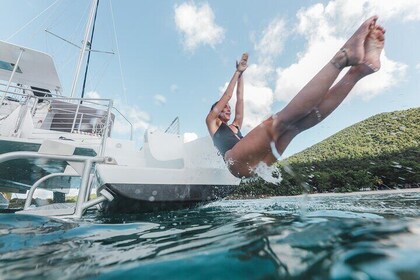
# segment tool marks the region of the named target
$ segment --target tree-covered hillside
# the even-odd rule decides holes
[[[269,184],[260,180],[256,182],[243,184],[238,190],[238,194],[245,195],[250,192],[255,195],[271,195],[298,194],[302,193],[304,187],[311,192],[337,192],[358,191],[362,189],[395,188],[414,187],[420,183],[420,108],[379,114],[349,127],[341,131],[319,143],[279,163],[282,179],[280,185]]]
[[[379,114],[349,127],[343,130],[319,143],[291,157],[288,162],[295,163],[305,163],[316,161],[324,161],[344,159],[352,159],[370,156],[380,156],[386,153],[397,153],[407,149],[420,148],[420,108],[412,109]]]

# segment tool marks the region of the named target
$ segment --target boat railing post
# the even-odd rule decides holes
[[[32,106],[31,107],[31,115],[34,116],[36,111],[36,107],[38,103],[39,99],[37,96],[32,97],[30,98],[34,98],[34,102]]]
[[[85,200],[84,202],[88,201],[90,199],[90,195],[92,187],[92,180],[94,175],[91,172],[89,175],[88,184],[85,193]]]
[[[72,126],[70,133],[73,133],[74,129],[78,114],[80,106],[80,102],[78,102],[75,113],[73,121]]]
[[[111,116],[111,110],[113,107],[113,101],[111,100],[109,100],[108,108],[107,113],[106,121],[104,131],[103,129],[102,141],[100,149],[100,156],[103,156],[105,151],[106,141],[108,134],[110,122]]]
[[[77,218],[81,218],[83,214],[83,203],[86,201],[87,197],[87,189],[89,188],[88,184],[89,182],[90,174],[93,162],[91,159],[86,159],[84,163],[85,163],[82,175],[82,178],[80,187],[77,200],[76,202],[76,206],[74,216]]]
[[[84,115],[82,112],[81,115],[79,123],[78,131],[80,134],[80,128],[81,128]]]
[[[13,135],[17,137],[19,137],[19,132],[26,116],[26,114],[28,110],[28,96],[24,96],[25,100],[20,109],[18,117],[16,122],[15,127],[13,131]]]

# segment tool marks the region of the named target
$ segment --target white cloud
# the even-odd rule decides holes
[[[320,69],[332,56],[337,50],[336,44],[337,41],[332,38],[327,42],[323,41],[313,42],[309,45],[305,53],[301,54],[297,62],[284,69],[278,68],[277,71],[277,75],[278,75],[276,84],[275,95],[277,100],[286,101],[290,101],[297,93]]]
[[[332,1],[326,6],[326,10],[329,15],[334,16],[341,20],[343,22],[354,22],[362,18],[366,18],[372,15],[378,15],[382,21],[396,19],[406,21],[420,20],[420,4],[418,0],[393,1],[373,0],[354,0],[350,1],[344,0],[335,0],[337,1]]]
[[[128,118],[132,123],[135,130],[140,129],[144,130],[148,128],[149,126],[150,119],[150,115],[147,113],[138,109],[137,106],[133,106],[126,108],[126,110],[125,110],[128,114]]]
[[[191,132],[187,132],[183,134],[184,142],[185,143],[190,142],[197,139],[198,137],[199,136],[195,133]]]
[[[259,63],[249,65],[244,75],[244,117],[242,129],[245,133],[250,131],[271,115],[271,109],[274,98],[273,90],[269,86],[269,82],[275,72],[273,67],[274,59],[282,52],[284,43],[288,35],[286,29],[286,25],[284,20],[280,18],[276,18],[270,22],[268,26],[262,31],[261,40],[254,43],[255,53]],[[236,95],[234,94],[230,103],[233,110],[236,103]],[[222,94],[227,87],[228,82],[221,90]]]
[[[214,14],[210,6],[206,3],[199,6],[196,5],[192,2],[175,6],[175,19],[176,27],[183,37],[183,44],[186,50],[192,52],[200,45],[209,45],[213,47],[217,44],[223,42],[225,30],[216,24]]]
[[[154,97],[155,103],[160,106],[164,105],[165,103],[166,105],[166,101],[167,101],[165,96],[158,94],[157,93]]]
[[[131,123],[133,131],[134,136],[139,139],[133,139],[136,140],[140,140],[142,143],[145,130],[150,127],[150,123],[151,117],[147,112],[140,110],[138,106],[124,105],[121,100],[117,99],[114,102],[114,107],[118,108],[119,112],[123,113],[124,117],[128,119],[131,122],[129,123],[117,113],[115,115],[115,119],[113,129],[113,136],[119,138],[127,138],[131,132],[131,128],[130,123]]]
[[[262,33],[262,37],[260,41],[256,43],[254,48],[258,54],[259,63],[265,65],[272,65],[273,61],[278,55],[282,53],[285,42],[289,34],[288,29],[287,31],[285,20],[279,18],[275,18],[267,27]]]
[[[257,63],[249,65],[246,71],[247,82],[252,85],[258,87],[267,87],[275,72],[274,64],[276,59],[283,51],[284,45],[289,33],[287,30],[285,20],[281,18],[274,18],[261,33],[261,39],[254,43],[255,54]]]
[[[275,94],[277,100],[288,101],[292,99],[299,91],[331,58],[335,53],[345,42],[348,37],[356,30],[363,20],[376,13],[380,16],[380,20],[395,18],[399,16],[405,15],[406,20],[411,19],[415,19],[417,15],[413,13],[405,6],[401,4],[396,4],[389,1],[374,1],[363,0],[349,1],[339,0],[330,2],[325,6],[322,4],[316,4],[305,9],[302,9],[297,13],[298,23],[295,30],[307,40],[307,46],[305,50],[297,55],[297,61],[285,69],[277,68],[277,78]],[[351,95],[363,95],[363,99],[368,99],[379,94],[388,88],[398,83],[404,78],[406,71],[406,65],[391,60],[387,58],[384,51],[381,56],[382,66],[380,71],[362,80],[356,87]],[[414,1],[408,1],[409,6],[416,10]],[[382,17],[380,12],[384,13]]]
[[[326,14],[325,7],[319,3],[312,6],[307,9],[303,9],[299,10],[297,14],[298,22],[296,29],[297,32],[305,36],[309,41],[317,40],[325,40],[329,38],[334,30],[336,24],[330,24],[327,19]]]
[[[243,126],[244,131],[248,132],[257,126],[263,121],[271,115],[271,108],[273,101],[273,97],[274,95],[272,89],[268,87],[252,86],[254,85],[245,83],[245,95],[244,99],[245,105],[245,116]]]
[[[407,66],[401,63],[393,61],[387,58],[384,51],[381,57],[381,63],[382,65],[380,71],[365,78],[358,83],[351,94],[351,95],[363,97],[361,98],[365,100],[368,100],[380,94],[385,90],[397,84],[404,79],[405,75],[406,77]]]
[[[242,129],[245,134],[257,126],[272,114],[271,108],[273,103],[274,97],[273,91],[269,86],[269,82],[275,74],[273,64],[276,57],[282,53],[284,43],[288,35],[286,29],[286,25],[284,20],[280,18],[276,18],[270,22],[268,26],[262,31],[261,40],[254,43],[255,53],[258,63],[249,65],[244,75],[244,117]],[[236,94],[234,94],[230,102],[233,111],[236,103]],[[226,90],[228,82],[220,90],[222,94]]]
[[[249,65],[246,71],[246,81],[251,84],[255,86],[266,87],[268,84],[268,82],[273,74],[274,68],[269,65],[256,64],[252,64],[250,65]]]
[[[247,78],[245,75],[244,94],[244,116],[242,130],[245,134],[248,132],[260,124],[260,123],[271,115],[271,108],[273,101],[273,91],[269,87],[259,86],[255,86],[247,82]],[[236,102],[236,97],[235,93],[230,102],[229,102],[232,108],[232,111],[234,111]],[[228,83],[226,83],[224,87],[223,92],[227,87]],[[232,122],[234,117],[232,116]]]
[[[87,92],[85,96],[87,97],[85,98],[93,98],[100,99],[101,97],[99,93],[95,91],[91,91]]]
[[[297,13],[298,24],[290,32],[286,20],[279,18],[274,19],[262,32],[260,41],[254,43],[255,53],[258,63],[249,65],[245,75],[245,107],[244,130],[250,130],[273,113],[271,109],[274,99],[282,101],[290,101],[298,92],[331,58],[344,43],[349,36],[358,28],[362,20],[374,14],[379,14],[380,22],[402,17],[406,20],[420,20],[420,10],[419,0],[409,0],[402,2],[396,2],[376,0],[357,0],[351,1],[337,0],[331,1],[326,5],[316,4],[301,10]],[[405,77],[407,66],[401,63],[389,59],[384,50],[381,57],[382,66],[380,71],[363,79],[352,92],[351,96],[359,96],[364,99],[370,99],[402,81]],[[307,43],[304,50],[296,55],[296,62],[285,68],[275,68],[275,58],[281,54],[284,48],[285,41],[291,32],[303,36]],[[271,79],[275,80],[275,89],[274,94],[270,87]],[[232,108],[236,99],[235,94],[231,101]],[[221,90],[223,92],[227,86],[227,82]],[[420,63],[416,66],[420,70]]]
[[[414,67],[418,70],[420,70],[420,63],[419,63]]]

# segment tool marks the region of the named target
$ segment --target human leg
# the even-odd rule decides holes
[[[279,112],[273,115],[273,120],[272,135],[279,153],[282,152],[279,146],[283,146],[279,143],[282,134],[296,122],[311,113],[316,106],[320,103],[343,68],[347,66],[351,66],[359,64],[363,61],[365,55],[364,44],[366,38],[369,33],[375,26],[377,18],[378,17],[374,16],[365,21],[334,57],[321,69],[289,103],[286,107]]]
[[[262,161],[271,166],[277,159],[272,155],[271,143],[274,139],[275,147],[281,155],[292,139],[300,132],[295,125],[295,123],[311,113],[316,106],[322,101],[340,72],[344,67],[349,66],[356,65],[363,61],[365,53],[364,48],[364,41],[370,30],[374,27],[377,17],[372,17],[364,22],[351,38],[346,42],[341,50],[333,57],[332,61],[326,64],[315,76],[292,100],[285,108],[255,128],[244,138],[229,151],[225,154],[225,159],[229,164],[230,171],[236,176],[240,177],[243,176],[247,177],[251,175],[254,167]]]
[[[384,36],[385,30],[380,26],[376,26],[369,34],[366,38],[364,45],[365,47],[365,53],[363,63],[353,66],[349,70],[338,83],[331,88],[322,100],[320,104],[313,109],[311,113],[294,124],[295,128],[301,131],[305,130],[315,125],[324,119],[338,107],[358,81],[366,76],[371,74],[379,70],[381,65],[380,60],[380,55],[384,47]]]
[[[271,145],[272,141],[271,128],[273,124],[273,119],[270,117],[251,131],[239,142],[230,150],[225,155],[225,160],[228,164],[228,168],[234,176],[241,177],[249,177],[253,175],[253,171],[258,164],[262,162],[268,165],[272,165],[279,159],[273,155],[273,151]],[[291,126],[282,134],[281,141],[279,144],[278,149],[283,152],[295,136],[301,132],[295,127]]]
[[[270,117],[253,129],[230,150],[226,152],[225,159],[232,174],[238,177],[248,177],[252,176],[252,171],[257,164],[262,161],[267,163],[269,165],[273,164],[277,159],[272,155],[270,145],[272,138],[270,132],[273,121],[271,117]]]

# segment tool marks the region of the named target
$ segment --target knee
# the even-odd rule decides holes
[[[315,114],[316,119],[318,123],[322,121],[325,117],[322,115],[318,107],[313,107],[315,108],[311,111]]]
[[[299,133],[308,129],[316,125],[322,121],[326,116],[326,115],[321,114],[321,113],[317,107],[315,107],[308,116],[301,120],[296,123],[295,125],[299,131]]]
[[[279,138],[281,138],[284,134],[288,134],[293,133],[296,135],[301,132],[299,128],[296,123],[292,122],[286,120],[280,116],[277,116],[273,115],[272,130],[272,141],[273,141],[277,142]]]

